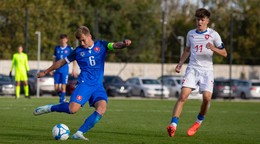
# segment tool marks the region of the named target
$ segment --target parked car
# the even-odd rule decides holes
[[[10,79],[10,77],[6,75],[2,74],[0,74],[0,95],[15,95],[15,84],[14,80]]]
[[[68,82],[66,86],[66,93],[67,95],[71,95],[75,89],[76,86],[78,82],[78,77],[75,77],[71,74],[69,74],[68,78]]]
[[[239,96],[243,99],[256,98],[260,98],[260,80],[242,80],[244,81],[240,81],[238,85],[238,92]]]
[[[164,98],[168,98],[170,93],[167,87],[165,86],[162,87],[162,85],[158,79],[145,77],[134,77],[126,80],[126,83],[131,85],[132,89],[130,92],[130,94],[134,96],[149,97],[160,97],[162,94],[162,90],[163,92],[163,96]]]
[[[178,98],[180,96],[181,92],[183,77],[183,76],[170,75],[166,75],[164,76],[161,78],[162,77],[157,78],[162,81],[164,85],[168,88],[170,92],[169,96],[171,97],[175,97]],[[193,90],[189,96],[188,99],[202,99],[202,94],[200,94],[198,88],[194,90]]]
[[[244,82],[244,80],[236,79],[231,79],[231,82],[230,79],[215,79],[214,82],[213,92],[212,97],[213,99],[220,98],[236,98],[240,96],[239,91],[240,87],[241,88],[243,87],[239,86],[241,82]],[[231,89],[230,87],[231,84]]]
[[[131,90],[131,86],[127,84],[123,81],[121,77],[114,75],[105,75],[103,79],[103,84],[105,88],[108,95],[109,96],[130,96],[129,93]]]
[[[46,94],[50,94],[55,95],[56,93],[54,87],[54,80],[53,76],[48,73],[44,77],[40,78],[39,79],[40,93],[39,91],[40,95]],[[28,82],[30,90],[30,94],[36,94],[37,90],[37,76],[38,70],[34,69],[30,70],[29,73]],[[44,70],[39,70],[42,71]]]
[[[180,96],[181,90],[181,86],[182,88],[181,84],[182,78],[180,77],[166,77],[165,79],[164,77],[162,81],[164,85],[168,88],[170,93],[169,95],[170,97],[174,97],[178,98]]]
[[[158,76],[158,81],[159,79],[162,83],[162,80],[170,78],[174,78],[181,79],[184,77],[181,75],[164,75],[159,77]],[[180,82],[181,84],[181,81]]]

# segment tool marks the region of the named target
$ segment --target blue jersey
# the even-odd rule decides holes
[[[88,85],[91,85],[102,84],[103,79],[104,71],[105,60],[108,49],[108,42],[101,40],[97,40],[99,41],[95,41],[93,46],[89,48],[85,48],[81,46],[78,47],[73,50],[69,56],[64,59],[69,63],[75,60],[76,60],[81,71],[79,76],[78,78],[78,82],[80,83],[84,83]]]
[[[56,46],[55,49],[54,53],[55,61],[57,61],[66,57],[72,52],[72,47],[68,45],[64,48],[63,48],[60,46]],[[65,65],[56,70],[55,72],[63,73],[68,74],[69,70],[69,68],[68,64],[65,64]]]

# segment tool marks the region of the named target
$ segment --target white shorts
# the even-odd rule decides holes
[[[199,92],[201,93],[205,91],[211,92],[212,94],[213,90],[214,80],[214,76],[213,71],[198,70],[193,68],[188,67],[186,70],[186,72],[182,83],[182,87],[186,87],[190,88],[194,90],[198,88]]]

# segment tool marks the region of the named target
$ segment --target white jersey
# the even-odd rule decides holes
[[[212,60],[213,52],[211,49],[206,48],[206,44],[209,42],[213,44],[216,47],[221,49],[225,47],[224,46],[220,36],[216,31],[210,28],[207,28],[207,30],[203,32],[197,32],[196,29],[190,30],[187,35],[187,38],[186,47],[190,47],[190,58],[189,65],[187,65],[191,68],[196,68],[194,69],[213,71],[213,64]]]

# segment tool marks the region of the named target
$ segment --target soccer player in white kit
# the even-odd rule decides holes
[[[207,9],[201,8],[196,10],[195,16],[196,18],[196,24],[197,28],[189,31],[187,35],[186,47],[184,52],[181,57],[179,62],[175,69],[176,72],[179,73],[184,62],[190,56],[188,66],[182,83],[182,87],[181,94],[176,103],[173,110],[171,124],[167,127],[167,131],[170,137],[174,137],[178,122],[180,116],[185,102],[192,91],[198,87],[199,88],[199,92],[203,94],[203,100],[196,122],[188,129],[187,134],[189,136],[193,136],[201,125],[205,115],[209,107],[213,90],[214,78],[212,57],[214,53],[226,57],[227,53],[223,43],[219,34],[214,30],[208,27],[209,20],[210,16],[210,12]]]

